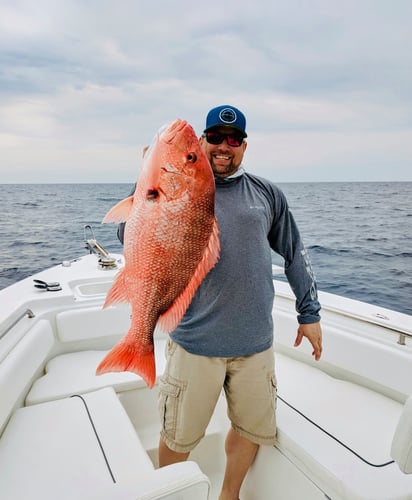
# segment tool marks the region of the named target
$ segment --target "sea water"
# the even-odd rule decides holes
[[[311,258],[319,289],[406,313],[412,315],[412,182],[399,183],[298,183],[278,184],[286,195]],[[122,247],[116,236],[116,225],[100,223],[103,217],[112,206],[129,194],[132,184],[2,184],[0,190],[0,289],[43,269],[84,254],[84,225],[91,225],[97,240],[110,252],[121,253]],[[281,258],[274,253],[273,263],[283,265]]]

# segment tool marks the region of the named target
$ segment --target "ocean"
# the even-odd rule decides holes
[[[357,299],[408,314],[412,314],[412,182],[396,183],[278,183],[287,196],[291,210],[297,222],[310,255],[319,290]],[[0,188],[0,289],[43,269],[84,254],[84,226],[88,224],[92,226],[96,239],[110,252],[122,253],[122,248],[116,237],[116,225],[101,223],[102,218],[113,205],[129,194],[133,184],[2,184]],[[274,254],[273,262],[282,266],[282,259]]]

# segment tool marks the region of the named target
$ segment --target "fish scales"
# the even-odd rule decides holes
[[[132,310],[131,328],[98,366],[97,374],[113,371],[131,371],[142,376],[151,388],[156,379],[153,336],[155,328],[167,333],[173,330],[181,320],[202,280],[218,260],[220,249],[217,221],[214,212],[215,185],[210,165],[191,126],[183,120],[177,120],[159,132],[145,156],[142,171],[137,182],[135,194],[113,207],[104,218],[103,222],[117,222],[126,221],[124,240],[125,267],[118,274],[106,298],[105,307],[118,302],[130,302]]]

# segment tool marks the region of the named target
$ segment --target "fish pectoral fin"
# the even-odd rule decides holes
[[[116,276],[114,282],[107,295],[103,306],[104,308],[110,305],[117,303],[130,302],[127,293],[127,287],[125,281],[125,271],[123,268]]]
[[[156,327],[160,332],[169,333],[175,329],[181,320],[194,296],[197,289],[209,271],[214,267],[218,260],[220,253],[219,230],[216,218],[215,218],[211,235],[208,244],[196,269],[186,288],[183,291],[175,300],[168,310],[163,313],[159,318]]]
[[[133,202],[134,196],[129,196],[112,207],[109,211],[105,216],[102,222],[105,223],[116,223],[125,222],[129,217],[133,206]]]
[[[101,362],[96,369],[96,374],[99,375],[110,372],[118,372],[129,371],[141,376],[150,388],[154,386],[156,379],[156,372],[154,350],[149,350],[141,353],[136,344],[132,344],[122,341],[115,345],[112,349]]]

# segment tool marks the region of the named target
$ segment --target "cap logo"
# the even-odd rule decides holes
[[[230,108],[224,108],[224,109],[220,111],[219,116],[220,120],[224,123],[231,124],[236,122],[237,118],[237,116],[234,110]]]

